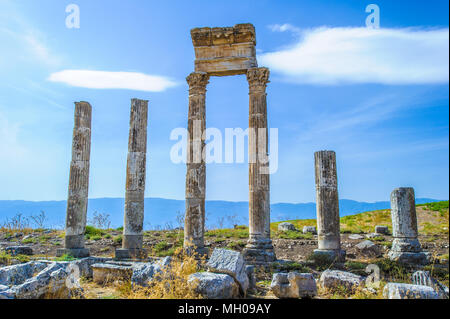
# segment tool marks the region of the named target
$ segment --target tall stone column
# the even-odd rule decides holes
[[[341,250],[340,237],[339,198],[338,200],[337,179],[336,156],[335,151],[319,151],[315,153],[315,173],[316,195],[317,224],[318,228],[318,249],[314,250],[314,254],[326,256],[331,261],[343,261],[345,258],[345,251]]]
[[[392,247],[388,255],[391,260],[393,260],[408,264],[424,264],[428,263],[428,253],[423,252],[420,244],[418,240],[418,232],[414,188],[402,187],[393,190],[390,197],[391,205],[391,213],[393,233],[393,238],[394,236]]]
[[[126,180],[126,184],[125,207],[122,249],[116,249],[116,258],[120,259],[137,258],[146,258],[146,253],[143,246],[144,199],[146,171],[147,133],[148,107],[148,100],[131,99],[130,121],[128,150]]]
[[[206,127],[205,116],[205,109],[206,87],[209,82],[209,74],[201,72],[192,72],[186,79],[189,86],[188,143],[187,153],[186,193],[185,212],[184,245],[187,252],[191,253],[195,251],[200,255],[208,253],[204,246],[205,209],[206,171],[205,161],[202,154],[205,146],[204,133]]]
[[[261,262],[269,262],[275,260],[275,256],[270,235],[270,196],[268,150],[268,137],[266,89],[269,78],[269,69],[265,68],[250,68],[247,72],[247,78],[249,85],[249,195],[249,239],[244,252],[245,257],[248,261],[256,263]]]
[[[91,136],[91,124],[92,106],[87,102],[76,102],[75,107],[73,137],[72,150],[72,159],[70,165],[70,171],[66,217],[65,244],[65,248],[57,250],[57,256],[68,254],[78,258],[89,256],[89,250],[85,248],[84,241],[84,237],[86,225],[88,198],[89,172],[90,160]]]

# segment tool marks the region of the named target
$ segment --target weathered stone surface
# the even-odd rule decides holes
[[[196,273],[189,276],[188,283],[190,287],[205,298],[210,299],[222,299],[239,298],[239,287],[235,280],[229,275],[225,274],[220,274],[208,272],[199,272],[201,273]]]
[[[227,249],[215,248],[210,258],[207,263],[208,271],[216,273],[222,273],[227,274],[231,276],[236,280],[239,285],[242,294],[245,295],[247,290],[249,286],[249,278],[248,278],[245,266],[246,266],[243,256],[240,252],[234,251]]]
[[[143,263],[136,265],[133,269],[131,280],[132,284],[141,286],[145,287],[148,286],[148,282],[151,281],[156,274],[160,273],[170,265],[172,258],[168,256],[154,263]]]
[[[249,285],[248,289],[250,290],[254,290],[256,287],[256,278],[254,270],[255,270],[255,266],[253,265],[246,265],[245,268],[247,276],[249,280]]]
[[[348,290],[353,291],[364,284],[364,277],[347,272],[338,270],[325,270],[321,275],[320,280],[320,284],[323,288],[332,290],[338,288],[342,287]]]
[[[64,247],[68,250],[73,249],[77,249],[78,253],[80,249],[84,249],[84,236],[86,224],[88,199],[89,174],[91,141],[91,122],[92,106],[87,102],[76,102],[75,107],[73,137],[72,152],[72,160],[70,166],[70,170],[68,194],[66,217],[65,243]]]
[[[318,228],[318,250],[330,251],[331,250],[341,251],[340,236],[339,202],[338,198],[337,181],[336,155],[334,151],[319,151],[315,153],[315,173],[316,195],[317,224]]]
[[[93,275],[93,281],[99,284],[102,284],[110,282],[121,281],[127,281],[131,279],[133,273],[133,269],[132,264],[126,265],[120,265],[104,263],[98,263],[92,265]]]
[[[313,234],[317,234],[317,230],[315,226],[304,226],[302,231],[304,235],[305,234],[309,233]]]
[[[417,237],[418,237],[417,218],[416,214],[414,188],[401,187],[393,190],[391,194],[391,213],[393,233],[394,240],[393,241],[392,247],[388,255],[391,260],[409,264],[425,264],[429,262],[427,255],[422,252],[422,249]]]
[[[384,286],[383,292],[383,296],[388,299],[439,299],[438,294],[431,287],[420,285],[416,285],[400,283],[389,283]]]
[[[206,87],[209,81],[209,75],[203,72],[192,72],[186,79],[189,85],[189,102],[188,125],[187,166],[185,196],[186,200],[184,236],[184,248],[189,252],[196,252],[200,254],[204,254],[205,201],[206,175],[206,166],[204,158],[202,155],[205,147],[205,137],[203,133],[206,128],[205,105],[206,91]]]
[[[385,235],[389,234],[389,230],[388,226],[377,225],[376,227],[375,225],[375,233],[377,234],[381,234]]]
[[[5,248],[5,252],[8,253],[13,256],[20,255],[33,255],[33,251],[31,247],[27,246],[10,246]]]
[[[148,100],[131,99],[128,151],[127,163],[126,184],[125,205],[124,224],[122,245],[122,249],[116,256],[116,258],[126,258],[141,259],[146,257],[146,252],[142,249],[143,241],[144,203],[146,168],[147,138],[148,106]]]
[[[287,222],[283,222],[278,225],[278,230],[281,231],[294,231],[296,230],[295,226],[291,223]]]
[[[21,284],[31,277],[36,273],[39,272],[47,267],[46,263],[32,261],[22,264],[14,265],[0,268],[0,284],[9,286],[12,285],[17,285]]]
[[[261,262],[269,262],[275,260],[275,256],[270,235],[270,187],[268,150],[267,129],[267,111],[266,88],[269,81],[270,71],[266,68],[252,68],[247,71],[247,79],[249,86],[249,135],[248,139],[249,149],[249,239],[244,252],[245,257],[248,262],[256,263]]]
[[[360,240],[365,238],[361,235],[357,234],[352,234],[348,236],[349,239],[354,240]]]
[[[250,68],[257,67],[255,43],[256,45],[255,31],[254,26],[250,24],[238,24],[233,27],[217,28],[196,28],[191,30],[191,35],[196,57],[195,64],[195,72],[205,72],[211,75],[219,76],[240,74],[244,74]]]
[[[358,251],[362,254],[366,256],[368,256],[375,257],[380,255],[381,253],[379,246],[369,240],[366,240],[360,243],[355,246]]]
[[[293,298],[314,297],[317,293],[317,287],[316,282],[312,274],[304,273],[291,272],[289,273],[277,273],[273,274],[271,285],[271,289],[275,296],[279,298]]]
[[[448,287],[442,284],[431,276],[429,272],[430,271],[416,271],[416,272],[412,274],[412,280],[413,284],[431,287],[438,295],[440,299],[445,299],[449,298]]]

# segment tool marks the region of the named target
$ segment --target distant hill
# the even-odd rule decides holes
[[[8,218],[11,218],[18,213],[22,213],[26,217],[39,214],[41,210],[45,212],[47,219],[47,227],[56,228],[64,228],[66,208],[66,201],[41,201],[37,202],[17,200],[0,200],[0,224]],[[177,215],[183,216],[185,207],[185,200],[175,200],[159,198],[145,198],[145,229],[150,229],[180,226],[177,220]],[[206,201],[207,222],[207,227],[229,227],[235,224],[248,224],[248,202],[212,201]],[[316,218],[316,203],[276,203],[271,205],[271,217],[272,221]],[[123,223],[124,198],[98,198],[89,200],[88,207],[88,220],[96,212],[110,214],[111,227],[120,227]],[[340,215],[344,216],[367,211],[390,208],[390,203],[387,201],[371,203],[340,199]],[[439,201],[431,198],[416,198],[417,204]]]

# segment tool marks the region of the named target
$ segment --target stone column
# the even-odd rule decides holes
[[[408,264],[426,264],[428,253],[422,252],[421,246],[418,240],[418,234],[414,188],[402,187],[393,190],[390,197],[391,205],[391,213],[393,233],[393,244],[388,257],[393,260]]]
[[[244,252],[245,259],[253,263],[263,262],[269,262],[275,260],[272,242],[270,238],[270,198],[269,175],[268,148],[268,137],[266,87],[269,82],[269,69],[265,68],[250,68],[247,72],[247,78],[249,85],[249,195],[249,239]]]
[[[66,217],[65,244],[65,248],[57,250],[57,256],[68,254],[78,258],[89,256],[89,250],[85,248],[84,241],[84,237],[86,225],[88,198],[89,172],[90,160],[91,136],[91,122],[92,106],[87,102],[76,102],[75,107],[73,137],[72,150],[72,159],[70,165],[70,171]]]
[[[317,227],[318,225],[318,249],[314,250],[314,254],[326,256],[331,261],[337,261],[342,262],[345,258],[345,251],[341,250],[340,237],[339,198],[338,200],[337,179],[336,156],[335,151],[319,151],[315,153],[315,173],[316,195]]]
[[[143,247],[143,232],[144,210],[144,199],[146,171],[147,133],[148,105],[148,100],[131,99],[130,123],[127,161],[126,184],[125,207],[122,249],[116,249],[116,258],[120,259],[137,258],[146,258],[146,253]]]
[[[192,72],[186,79],[189,86],[188,143],[187,148],[187,167],[185,196],[186,198],[185,209],[184,247],[188,253],[196,252],[201,255],[207,253],[207,251],[204,246],[205,208],[206,168],[204,158],[202,154],[205,146],[204,133],[206,127],[205,116],[205,107],[206,87],[209,82],[209,74],[201,72]]]

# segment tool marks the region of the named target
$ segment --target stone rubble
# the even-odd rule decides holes
[[[316,282],[312,274],[308,273],[288,272],[290,273],[277,273],[273,274],[271,285],[270,287],[275,296],[279,298],[303,298],[307,297],[311,298],[317,295],[317,287]]]

